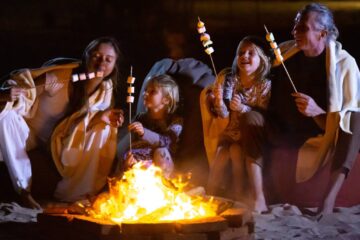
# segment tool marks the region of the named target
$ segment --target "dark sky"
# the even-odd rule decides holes
[[[238,42],[246,35],[251,34],[264,35],[263,23],[273,31],[278,43],[291,37],[290,33],[296,11],[305,2],[289,1],[245,1],[224,0],[220,1],[210,0],[169,0],[165,1],[157,0],[146,1],[102,0],[54,0],[50,1],[36,0],[15,0],[0,4],[0,27],[1,59],[0,75],[4,76],[12,70],[25,67],[36,68],[49,59],[56,57],[80,57],[84,48],[92,39],[106,35],[114,36],[118,39],[125,57],[122,64],[124,76],[128,74],[130,64],[134,66],[134,73],[138,79],[142,79],[156,61],[169,56],[170,52],[165,43],[167,39],[168,46],[178,46],[183,52],[183,57],[191,57],[201,60],[210,65],[209,59],[203,51],[196,28],[196,23],[198,15],[205,22],[208,32],[214,42],[214,59],[218,70],[231,64]],[[348,51],[358,60],[360,55],[355,32],[359,27],[360,17],[359,10],[355,8],[345,8],[333,9],[341,35],[340,40]]]

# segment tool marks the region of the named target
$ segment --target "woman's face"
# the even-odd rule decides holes
[[[258,53],[255,45],[249,42],[243,42],[240,46],[240,48],[238,52],[238,57],[237,64],[240,71],[240,73],[244,73],[248,75],[252,74],[256,71],[260,64],[260,57]]]
[[[115,66],[117,58],[118,57],[112,45],[108,43],[101,43],[98,47],[97,49],[93,50],[90,54],[90,55],[87,66],[89,72],[103,72],[105,77],[109,76],[112,72]]]

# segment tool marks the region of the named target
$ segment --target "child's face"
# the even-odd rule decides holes
[[[111,44],[103,43],[101,43],[98,47],[97,49],[92,52],[88,61],[88,71],[91,72],[100,71],[104,73],[104,77],[106,77],[110,75],[114,68],[116,63],[116,60],[117,56],[115,51]]]
[[[240,45],[240,48],[238,52],[238,57],[237,64],[239,69],[241,73],[244,73],[248,75],[252,74],[256,71],[260,64],[260,57],[254,44],[247,42],[245,42]]]
[[[165,107],[167,103],[167,98],[164,96],[162,91],[160,87],[149,85],[146,89],[144,93],[144,104],[147,109],[161,109]]]

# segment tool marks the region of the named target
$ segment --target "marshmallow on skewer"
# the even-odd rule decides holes
[[[129,103],[134,103],[134,96],[127,96],[126,102]]]
[[[82,81],[87,79],[87,77],[85,73],[81,73],[80,75],[79,73],[79,80]]]
[[[131,86],[127,88],[127,92],[130,94],[135,92],[135,87]]]
[[[73,74],[72,77],[72,81],[75,82],[79,81],[79,75],[77,74]]]
[[[209,55],[211,55],[214,51],[215,50],[211,47],[209,47],[205,49],[205,52]]]
[[[96,73],[96,77],[100,78],[103,77],[104,77],[104,72],[102,71],[97,71]]]
[[[71,78],[73,82],[76,82],[80,80],[82,81],[84,80],[88,80],[92,79],[96,77],[99,77],[100,78],[104,76],[104,73],[102,71],[99,71],[95,72],[85,73],[73,74]]]
[[[133,84],[135,81],[135,77],[129,76],[127,79],[127,83],[129,84]]]
[[[206,53],[208,54],[211,60],[212,65],[215,75],[217,75],[215,65],[211,55],[214,51],[214,48],[211,46],[213,43],[209,34],[207,33],[206,32],[205,23],[200,20],[200,18],[198,18],[197,29],[198,33],[201,34],[200,37],[200,41],[201,41]]]
[[[281,63],[285,71],[292,86],[295,92],[297,92],[297,90],[286,67],[284,63],[284,59],[282,55],[281,56],[281,51],[276,42],[275,43],[275,39],[273,33],[269,32],[266,26],[264,24],[264,26],[266,33],[266,38],[274,52],[275,56],[277,61]]]

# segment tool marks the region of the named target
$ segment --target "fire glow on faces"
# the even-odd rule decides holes
[[[254,44],[249,42],[245,42],[243,43],[242,43],[238,52],[238,56],[237,63],[239,69],[241,73],[245,73],[246,75],[250,75],[256,72],[260,64],[260,57]]]
[[[91,72],[104,72],[104,77],[105,77],[109,76],[112,72],[115,66],[117,57],[116,53],[112,45],[107,43],[101,43],[91,54],[88,63],[88,71]]]

